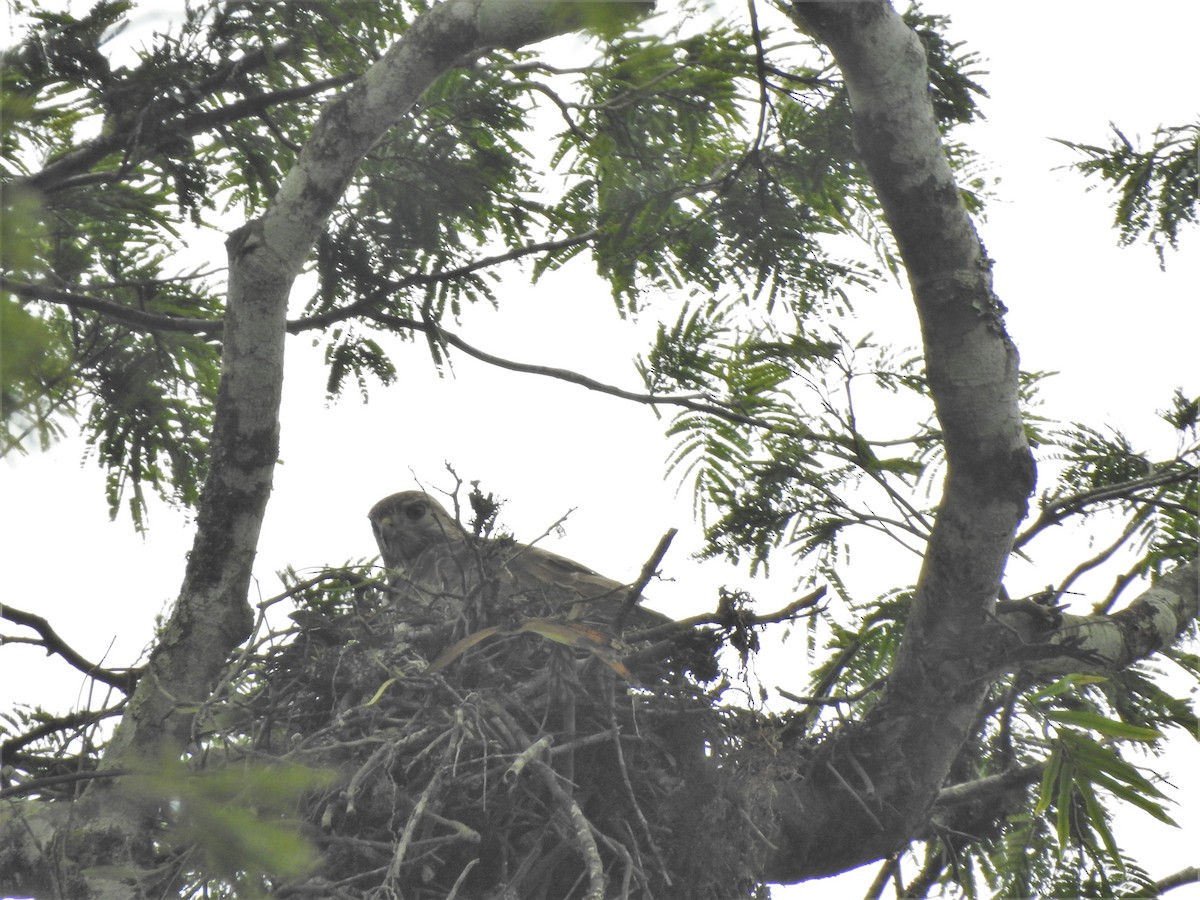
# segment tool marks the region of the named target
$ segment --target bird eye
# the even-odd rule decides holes
[[[423,517],[426,513],[428,508],[426,504],[422,502],[417,502],[406,507],[404,511],[407,518],[413,522]]]

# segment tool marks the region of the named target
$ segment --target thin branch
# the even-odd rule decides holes
[[[139,669],[131,669],[120,671],[108,670],[86,660],[63,640],[45,618],[10,606],[0,606],[0,617],[19,625],[33,629],[40,635],[40,641],[36,642],[45,648],[48,653],[59,655],[69,664],[90,677],[116,688],[126,693],[131,692],[141,674]]]
[[[31,779],[8,788],[0,789],[0,800],[29,794],[51,786],[95,779],[120,777],[130,773],[126,770],[120,769],[113,769],[102,771],[85,771]]]
[[[859,691],[852,694],[844,695],[809,696],[795,694],[777,685],[776,690],[782,697],[792,702],[809,706],[828,706],[846,704],[856,702],[878,690],[886,683],[886,678],[878,678]]]
[[[264,115],[271,107],[295,100],[305,99],[330,89],[341,87],[357,79],[361,73],[351,72],[286,89],[249,96],[229,104],[184,118],[172,124],[171,135],[200,133],[208,129],[246,118]]]
[[[676,528],[671,528],[663,535],[651,556],[643,566],[638,579],[630,588],[613,623],[614,630],[619,634],[624,620],[641,598],[642,593],[656,572],[671,543],[678,532]]]
[[[1021,548],[1047,527],[1058,524],[1071,515],[1081,512],[1087,507],[1114,500],[1129,500],[1134,492],[1150,488],[1162,487],[1197,477],[1200,468],[1185,465],[1181,468],[1168,468],[1139,479],[1133,479],[1114,485],[1107,485],[1048,502],[1042,509],[1037,519],[1023,532],[1018,536],[1013,545],[1014,551]]]
[[[830,696],[829,692],[842,673],[862,647],[861,639],[855,638],[846,646],[830,664],[828,669],[816,686],[814,693],[815,697],[826,697]],[[814,713],[820,704],[810,700],[808,706],[799,717],[801,725],[807,727],[810,723]]]
[[[535,761],[535,769],[539,774],[542,782],[567,820],[575,848],[583,860],[587,874],[588,886],[584,895],[585,900],[600,900],[604,897],[607,880],[604,875],[604,868],[598,847],[592,834],[592,826],[574,798],[559,783],[558,776],[551,767],[540,761]]]
[[[531,89],[543,94],[549,98],[559,110],[571,134],[581,141],[586,141],[587,137],[575,122],[571,115],[571,108],[579,105],[569,103],[561,98],[552,88],[539,82],[529,81],[525,84]]]
[[[802,612],[809,610],[824,597],[827,591],[826,587],[821,586],[808,594],[788,604],[775,612],[766,614],[745,614],[739,617],[738,624],[749,626],[773,624],[794,619]],[[664,636],[673,635],[705,625],[730,626],[729,614],[719,611],[712,613],[707,613],[675,621],[638,632],[637,640],[651,640]],[[652,647],[632,655],[627,659],[636,659],[646,654],[657,652],[658,647]]]
[[[599,233],[594,228],[584,232],[563,238],[533,243],[488,257],[484,257],[461,266],[433,273],[416,273],[388,283],[368,296],[348,305],[288,322],[287,329],[289,334],[325,327],[358,315],[366,315],[374,311],[377,306],[391,295],[411,287],[426,287],[447,282],[497,264],[523,258],[535,253],[548,252],[579,246],[593,239]]]
[[[11,763],[15,754],[24,747],[53,733],[70,729],[82,729],[94,724],[101,720],[121,713],[124,707],[124,700],[114,706],[96,711],[84,711],[72,713],[45,721],[25,732],[14,736],[0,743],[0,760],[4,760],[6,764]]]
[[[168,316],[150,313],[122,304],[99,298],[22,282],[0,275],[0,288],[22,297],[69,307],[75,310],[88,310],[100,313],[124,324],[152,331],[170,331],[194,334],[219,334],[224,328],[223,320]]]
[[[714,404],[701,402],[687,396],[645,394],[632,392],[565,369],[528,364],[492,355],[473,346],[434,323],[380,313],[366,314],[367,318],[393,329],[419,331],[429,334],[441,343],[452,346],[481,361],[507,370],[550,377],[576,384],[597,392],[652,406],[677,406],[716,416],[735,423],[766,429],[772,426],[767,420],[740,414]]]
[[[593,73],[598,70],[596,66],[573,67],[557,67],[538,61],[514,63],[503,66],[506,70],[514,73],[533,72],[539,72],[554,75],[568,75]]]
[[[1079,563],[1066,577],[1057,589],[1056,595],[1061,595],[1067,592],[1068,588],[1080,577],[1087,572],[1106,562],[1131,538],[1151,514],[1154,507],[1147,506],[1143,508],[1134,516],[1116,539],[1108,546],[1092,557]]]

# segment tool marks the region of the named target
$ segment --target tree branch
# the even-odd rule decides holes
[[[1060,583],[1056,591],[1056,596],[1060,596],[1066,593],[1074,582],[1085,573],[1105,563],[1130,539],[1145,522],[1151,512],[1150,507],[1145,507],[1133,516],[1121,533],[1106,547],[1088,559],[1078,563]]]
[[[922,332],[927,378],[946,448],[947,476],[901,643],[884,695],[859,723],[841,728],[823,741],[810,763],[812,776],[781,787],[775,808],[779,815],[778,851],[769,862],[769,880],[789,882],[831,874],[898,852],[923,830],[950,768],[974,726],[989,684],[977,659],[989,608],[999,594],[1002,572],[1033,486],[1034,468],[1020,413],[1017,353],[1002,324],[1004,308],[993,292],[989,261],[964,206],[944,150],[930,97],[928,65],[919,39],[887,2],[792,2],[788,12],[831,50],[848,88],[856,143],[907,271]]]
[[[74,310],[87,310],[100,313],[118,322],[143,330],[180,332],[192,334],[221,334],[225,324],[222,319],[204,319],[163,315],[147,312],[120,303],[86,295],[52,289],[44,286],[21,282],[0,274],[0,288],[24,298],[66,306]]]
[[[84,728],[120,713],[124,706],[123,701],[113,706],[96,711],[81,711],[55,717],[41,723],[25,732],[15,735],[0,743],[0,760],[10,766],[21,749],[46,736],[67,730]]]
[[[1200,868],[1193,866],[1183,869],[1158,881],[1153,886],[1156,894],[1160,895],[1179,887],[1200,883]]]
[[[1174,484],[1200,475],[1200,468],[1185,465],[1181,467],[1171,466],[1142,478],[1134,479],[1114,485],[1107,485],[1046,502],[1037,518],[1014,541],[1014,550],[1020,549],[1046,528],[1060,523],[1071,515],[1082,512],[1087,508],[1105,502],[1129,500],[1138,491]]]
[[[45,618],[16,608],[9,605],[0,605],[0,617],[16,624],[33,629],[38,633],[40,640],[33,642],[45,648],[48,654],[58,654],[69,664],[91,678],[116,688],[127,694],[132,691],[140,674],[140,670],[134,669],[115,671],[103,668],[87,660],[62,639]],[[0,646],[7,640],[0,635]]]
[[[758,428],[770,428],[768,421],[744,415],[714,404],[702,402],[690,397],[674,395],[657,395],[632,392],[591,378],[570,370],[524,363],[491,354],[476,347],[431,321],[424,321],[381,313],[364,313],[364,317],[394,330],[413,330],[425,333],[440,343],[454,347],[479,361],[511,371],[548,377],[579,385],[593,391],[651,406],[667,405],[680,407],[717,416],[732,422]]]
[[[345,306],[289,321],[287,327],[289,333],[294,334],[304,331],[326,327],[359,315],[367,316],[376,311],[383,301],[393,294],[411,287],[428,286],[445,283],[497,264],[523,258],[535,253],[548,252],[582,245],[593,239],[598,233],[594,228],[576,235],[534,243],[491,256],[482,258],[454,268],[432,273],[415,273],[390,282],[370,295]]]
[[[733,620],[728,610],[719,609],[715,612],[705,613],[638,631],[635,636],[641,641],[657,639],[665,635],[674,635],[706,625],[716,625],[722,627],[750,627],[791,621],[801,613],[814,607],[826,594],[827,588],[822,586],[773,612],[763,614],[741,613]],[[655,658],[659,648],[651,647],[628,657],[635,660],[639,658]]]
[[[946,787],[939,792],[936,805],[943,807],[986,801],[1015,787],[1024,787],[1038,782],[1042,777],[1045,770],[1045,763],[1037,763],[1012,769],[1002,773]]]
[[[1073,616],[1063,614],[1061,626],[1043,635],[1035,644],[1015,635],[1012,639],[992,641],[997,672],[1019,668],[1039,678],[1075,673],[1109,674],[1122,670],[1172,644],[1200,617],[1200,563],[1192,563],[1176,568],[1161,578],[1127,607],[1111,615]]]

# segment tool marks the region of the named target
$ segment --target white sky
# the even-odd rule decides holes
[[[955,35],[987,57],[988,121],[964,134],[1002,179],[982,230],[1024,368],[1061,371],[1042,388],[1045,415],[1119,427],[1159,456],[1172,452],[1173,438],[1156,416],[1175,386],[1200,391],[1199,233],[1184,233],[1182,252],[1168,256],[1165,275],[1150,247],[1117,249],[1106,195],[1085,192],[1078,176],[1053,169],[1073,159],[1051,136],[1106,144],[1108,121],[1145,138],[1158,123],[1179,124],[1197,116],[1196,34],[1200,33],[1200,8],[1178,3],[1059,2],[1002,4],[928,0],[926,11],[951,13]],[[669,581],[647,591],[658,607],[681,616],[712,607],[719,584],[746,587],[770,610],[793,598],[794,577],[778,564],[770,580],[751,582],[745,572],[688,559],[699,544],[699,529],[690,522],[690,489],[662,479],[669,446],[650,410],[576,388],[501,371],[458,357],[452,378],[437,378],[422,344],[412,344],[397,360],[401,381],[363,406],[352,396],[332,409],[323,402],[324,374],[308,337],[290,339],[280,466],[260,548],[256,590],[265,598],[278,591],[274,572],[289,564],[302,569],[375,555],[365,511],[384,494],[414,486],[412,471],[427,485],[447,486],[443,460],[510,500],[503,518],[524,540],[534,538],[573,506],[565,536],[544,545],[618,578],[633,578],[667,527],[682,528],[664,567]],[[175,596],[191,534],[183,515],[155,505],[146,538],[136,537],[126,517],[110,524],[103,500],[103,474],[91,463],[80,466],[82,444],[67,440],[47,453],[0,464],[1,530],[5,602],[43,614],[87,657],[128,665],[150,639],[154,617]],[[654,321],[622,322],[585,266],[575,266],[533,288],[519,282],[504,291],[501,311],[471,310],[457,330],[464,339],[500,356],[565,367],[636,390],[640,387],[631,361],[653,335]],[[1176,737],[1165,762],[1188,804],[1172,810],[1183,829],[1169,829],[1136,810],[1126,814],[1116,833],[1157,878],[1200,862],[1200,744]],[[84,701],[85,681],[58,663],[19,646],[0,649],[0,711],[18,700],[59,708]],[[859,300],[858,315],[882,338],[911,346],[917,339],[909,298],[895,290]],[[1062,558],[1043,557],[1041,569],[1009,569],[1014,593],[1031,592],[1063,575],[1085,553],[1089,534],[1064,535]],[[758,664],[765,685],[800,684],[805,672],[799,640],[778,646]],[[901,558],[884,565],[863,553],[861,599],[915,578],[915,569]],[[876,868],[831,881],[774,891],[777,898],[859,896]],[[1200,885],[1173,891],[1172,899],[1200,898]],[[1112,574],[1085,584],[1105,592]]]

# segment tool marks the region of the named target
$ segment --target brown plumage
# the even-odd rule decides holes
[[[510,602],[528,616],[557,616],[601,624],[612,624],[631,589],[570,559],[541,549],[507,540],[479,540],[468,535],[456,519],[428,494],[420,491],[404,491],[384,498],[371,509],[369,517],[392,586],[407,599],[450,615],[472,602],[490,607]],[[637,606],[624,619],[627,628],[645,628],[668,622],[669,618]]]

